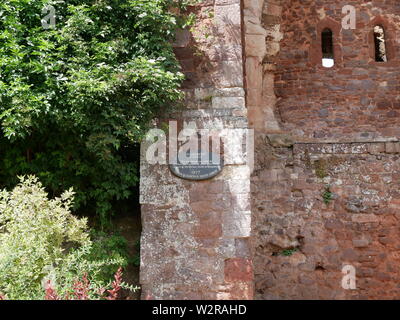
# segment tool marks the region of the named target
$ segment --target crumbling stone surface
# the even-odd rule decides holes
[[[399,249],[400,202],[399,179],[400,175],[399,76],[399,45],[400,7],[396,0],[366,1],[325,0],[206,0],[191,8],[198,18],[193,30],[180,32],[174,44],[175,52],[186,76],[184,109],[167,116],[180,122],[194,121],[198,128],[253,128],[255,132],[255,169],[251,176],[248,168],[233,155],[228,160],[222,174],[211,180],[202,182],[185,181],[172,175],[166,166],[153,166],[141,161],[141,194],[143,229],[142,241],[141,282],[145,299],[252,299],[308,299],[400,299]],[[323,68],[320,33],[327,27],[333,31],[335,66],[331,68]],[[376,62],[374,58],[373,29],[377,25],[384,27],[388,62]],[[343,16],[342,7],[349,4],[355,6],[357,14],[356,30],[343,30],[341,23]],[[356,268],[356,290],[345,290],[342,286],[342,267],[350,264]]]
[[[280,126],[276,112],[277,97],[275,93],[275,86],[274,75],[276,68],[272,60],[280,51],[280,42],[283,38],[283,34],[280,30],[280,23],[282,8],[280,0],[244,0],[243,7],[245,46],[246,91],[248,117],[250,126],[262,132],[281,132]]]
[[[273,59],[276,68],[275,75],[275,93],[277,97],[276,111],[284,131],[300,137],[329,140],[334,139],[341,141],[368,141],[381,138],[398,137],[400,133],[399,125],[399,97],[397,93],[400,87],[398,70],[400,66],[398,41],[400,21],[400,8],[396,1],[350,2],[334,0],[321,1],[307,0],[282,1],[282,13],[280,21],[280,29],[284,36],[280,42],[280,51]],[[331,68],[324,68],[321,63],[321,31],[328,26],[334,33],[335,66]],[[373,31],[376,25],[383,26],[385,33],[388,62],[375,62]],[[344,30],[341,25],[343,17],[342,7],[349,4],[353,5],[356,9],[357,24],[355,29]]]
[[[375,152],[371,152],[371,144],[352,144],[295,144],[293,148],[276,148],[265,144],[264,151],[259,147],[257,151],[257,163],[252,185],[255,289],[257,299],[383,299],[400,298],[400,291],[398,287],[400,272],[395,266],[399,263],[398,246],[400,235],[398,231],[400,224],[398,211],[400,200],[399,182],[400,166],[400,156],[385,152],[384,145],[380,148],[374,147]],[[342,270],[343,265],[352,265],[356,268],[357,290],[344,290],[341,285],[343,275]],[[323,196],[327,185],[336,197],[325,203]],[[323,168],[318,168],[325,171],[324,177],[318,176],[317,165],[321,159],[325,159]]]
[[[253,295],[253,271],[249,238],[251,231],[250,186],[250,169],[235,152],[236,148],[242,149],[241,140],[232,139],[229,152],[224,154],[224,171],[213,179],[201,182],[184,180],[173,175],[166,165],[149,165],[144,156],[148,146],[143,142],[142,149],[140,193],[142,209],[141,268],[142,299],[251,299]],[[170,120],[177,120],[179,130],[185,122],[194,122],[198,129],[210,128],[215,129],[235,128],[243,129],[248,127],[243,76],[241,25],[241,4],[239,0],[207,0],[189,9],[197,15],[196,24],[191,31],[185,30],[178,33],[174,46],[175,53],[181,64],[186,80],[182,89],[185,93],[184,109],[165,116]]]
[[[399,66],[399,46],[397,40],[399,31],[400,7],[396,1],[347,2],[340,0],[313,1],[309,0],[255,0],[244,1],[244,24],[246,43],[246,63],[247,101],[249,124],[256,132],[255,148],[256,164],[251,180],[252,222],[252,246],[256,299],[374,299],[399,298],[399,272],[394,266],[398,264],[399,221],[397,203],[399,199],[399,116],[398,112]],[[324,68],[322,64],[320,32],[327,27],[333,31],[335,64],[333,68]],[[388,62],[376,62],[374,58],[373,30],[376,25],[384,26]],[[343,266],[348,264],[356,268],[357,290],[344,290],[341,285]],[[355,30],[344,30],[341,24],[343,16],[342,7],[349,4],[356,8],[357,25]]]

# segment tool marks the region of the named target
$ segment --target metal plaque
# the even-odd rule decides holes
[[[210,152],[197,152],[189,155],[189,153],[181,154],[177,157],[173,163],[169,165],[171,172],[175,175],[183,179],[189,180],[193,180],[198,181],[210,179],[218,175],[222,171],[223,167],[223,163],[220,156],[214,153]]]

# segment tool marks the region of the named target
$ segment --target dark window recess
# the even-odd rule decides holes
[[[333,33],[329,28],[325,28],[322,32],[321,35],[322,55],[322,65],[325,67],[332,67],[334,64],[334,58],[333,37]]]
[[[385,34],[384,29],[383,27],[378,25],[374,27],[374,34],[375,54],[375,61],[378,62],[386,62],[388,61],[387,56],[385,38]]]

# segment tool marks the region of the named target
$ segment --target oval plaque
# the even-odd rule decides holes
[[[223,163],[220,156],[214,153],[210,152],[199,152],[195,154],[191,154],[188,158],[188,154],[181,154],[175,161],[175,163],[170,164],[169,167],[172,173],[177,176],[183,179],[190,180],[194,180],[198,181],[210,179],[218,175],[222,171],[223,167]]]

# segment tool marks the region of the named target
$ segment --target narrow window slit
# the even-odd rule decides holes
[[[375,54],[375,61],[378,62],[386,62],[388,61],[387,56],[385,39],[385,35],[384,28],[379,25],[374,27],[374,34]]]
[[[322,63],[323,67],[329,68],[333,67],[335,63],[334,60],[333,38],[333,33],[329,28],[325,28],[322,32],[321,34],[322,54]]]

